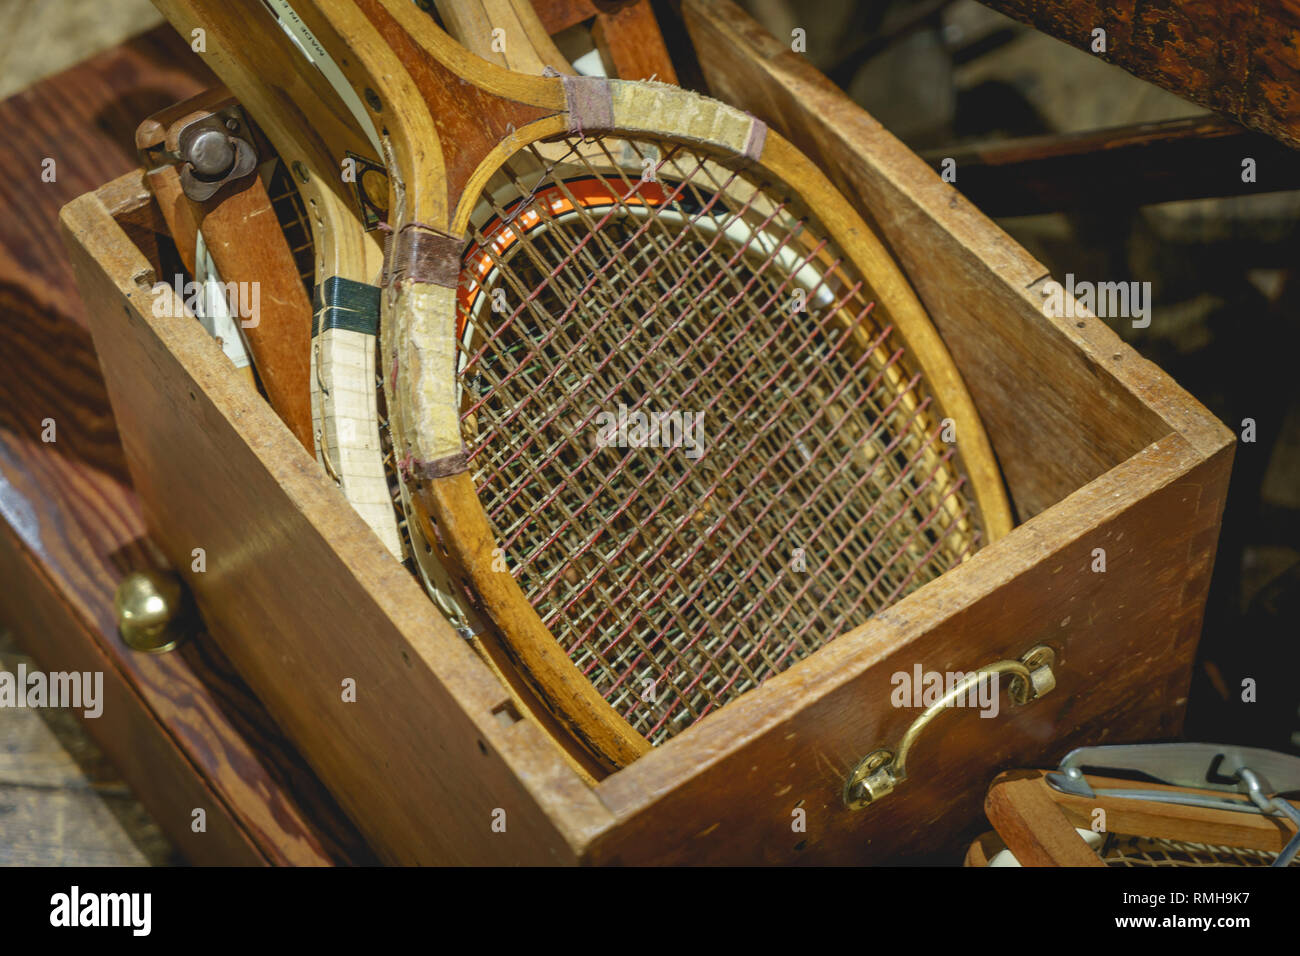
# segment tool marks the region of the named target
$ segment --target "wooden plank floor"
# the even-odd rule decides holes
[[[0,709],[0,865],[108,865],[125,866],[179,863],[168,841],[81,726],[74,712],[56,709]],[[31,671],[39,667],[18,647],[7,632],[0,632],[0,669],[13,674],[22,663]]]

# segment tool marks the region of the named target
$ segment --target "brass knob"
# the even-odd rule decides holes
[[[115,593],[115,607],[120,633],[127,645],[136,650],[151,653],[161,653],[174,649],[183,637],[182,624],[186,602],[185,592],[179,579],[175,574],[154,570],[132,572],[122,580]]]

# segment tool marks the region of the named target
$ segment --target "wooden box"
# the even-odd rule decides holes
[[[978,821],[986,786],[1000,769],[1054,761],[1074,746],[1175,736],[1179,733],[1232,458],[1233,436],[1195,401],[1093,317],[1049,319],[1041,308],[1045,270],[829,83],[727,6],[689,1],[686,14],[715,93],[760,115],[811,153],[870,217],[904,267],[947,342],[989,431],[1019,522],[1012,534],[617,773],[594,782],[575,770],[541,728],[519,715],[497,678],[445,621],[256,392],[234,374],[217,345],[191,319],[158,317],[147,235],[156,217],[140,174],[131,174],[65,206],[62,221],[137,494],[153,536],[189,584],[217,643],[382,860],[397,863],[877,863],[962,855],[961,831]],[[956,708],[920,737],[897,789],[864,810],[845,806],[845,780],[866,753],[896,746],[920,711],[891,705],[892,675],[914,671],[965,672],[1046,645],[1055,655],[1051,693],[990,719]]]

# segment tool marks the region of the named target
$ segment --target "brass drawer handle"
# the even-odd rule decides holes
[[[888,795],[906,776],[906,758],[928,724],[979,681],[994,675],[1010,674],[1008,695],[1015,704],[1022,705],[1043,696],[1054,688],[1056,681],[1053,669],[1055,655],[1051,648],[1041,645],[1033,648],[1018,660],[1000,660],[968,674],[939,700],[930,706],[915,719],[903,736],[895,752],[882,748],[871,752],[858,763],[846,780],[843,795],[845,804],[852,809],[861,809]]]

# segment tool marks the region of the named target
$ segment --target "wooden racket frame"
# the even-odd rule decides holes
[[[1103,859],[1076,833],[1076,828],[1091,829],[1095,810],[1104,810],[1107,832],[1143,837],[1280,853],[1293,834],[1288,821],[1279,817],[1238,811],[1123,798],[1111,795],[1084,796],[1059,792],[1048,783],[1046,771],[1018,770],[1000,774],[988,790],[984,810],[999,839],[1023,866],[1105,866]],[[1086,779],[1093,789],[1136,789],[1183,794],[1189,793],[1222,798],[1223,791],[1191,789],[1153,783],[1088,775]],[[985,834],[969,847],[964,864],[968,866],[986,866],[997,851],[996,843]]]
[[[677,76],[649,0],[634,0],[600,10],[588,0],[565,2],[562,9],[540,0],[436,0],[437,10],[446,29],[461,44],[484,59],[513,70],[540,76],[546,67],[570,74],[577,72],[553,40],[552,35],[589,20],[591,28],[591,40],[612,76],[630,80],[652,79],[676,85]],[[503,51],[494,50],[492,40],[494,29],[504,30],[507,42]],[[544,23],[543,15],[552,20],[553,24]]]
[[[541,75],[547,66],[567,74],[575,72],[539,19],[530,0],[435,0],[438,13],[448,33],[467,49],[489,62],[508,69],[530,75]],[[493,49],[493,30],[502,29],[507,40],[504,50]]]
[[[351,190],[343,181],[340,161],[347,153],[376,164],[381,159],[323,76],[306,62],[287,35],[277,28],[259,0],[156,0],[155,4],[177,31],[188,38],[203,30],[203,58],[257,122],[292,175],[308,216],[315,254],[315,286],[332,277],[375,286],[384,265],[380,239],[366,230]],[[391,554],[402,559],[403,547],[383,468],[377,416],[353,418],[351,428],[343,427],[330,395],[365,389],[367,373],[374,382],[374,371],[321,360],[322,338],[317,334],[310,343],[310,407],[316,458]]]
[[[312,0],[294,8],[348,76],[384,137],[390,188],[390,223],[399,243],[406,230],[445,237],[452,243],[465,234],[472,210],[490,175],[527,144],[570,133],[578,125],[570,116],[562,79],[523,75],[489,63],[462,47],[411,4],[400,0]],[[511,574],[498,571],[498,547],[463,456],[454,371],[457,350],[454,277],[395,276],[391,250],[381,318],[381,354],[394,357],[395,370],[384,378],[393,435],[406,471],[413,520],[430,541],[441,538],[457,571],[466,578],[497,625],[512,657],[538,688],[556,718],[602,762],[618,769],[647,752],[651,744],[608,704],[557,643]],[[943,344],[908,283],[872,231],[814,165],[779,135],[767,130],[756,160],[820,217],[822,225],[870,284],[880,321],[892,321],[961,439],[961,455],[990,542],[1010,530],[1010,513],[991,448],[971,400]],[[761,126],[749,115],[698,95],[666,85],[609,80],[611,122],[599,132],[675,141],[722,161],[737,159]]]
[[[238,179],[223,183],[215,194],[204,200],[191,199],[183,189],[176,156],[179,152],[179,132],[188,124],[209,118],[236,104],[228,89],[218,86],[152,115],[138,126],[134,143],[146,167],[146,177],[186,269],[197,279],[196,240],[201,235],[223,283],[257,283],[260,287],[258,321],[239,332],[244,352],[251,362],[238,370],[256,389],[259,379],[269,402],[307,451],[315,453],[309,392],[308,341],[310,333],[310,308],[293,253],[277,221],[263,179],[262,163]],[[236,129],[234,134],[257,146],[259,138],[251,128]]]

